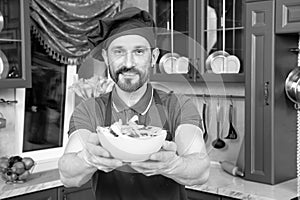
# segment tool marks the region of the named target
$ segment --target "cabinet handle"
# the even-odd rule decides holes
[[[264,99],[265,105],[269,105],[269,81],[268,81],[264,83]]]

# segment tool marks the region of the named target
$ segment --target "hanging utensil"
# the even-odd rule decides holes
[[[202,119],[204,131],[203,136],[204,141],[206,142],[208,138],[208,134],[206,124],[206,117],[207,103],[205,102],[203,103],[202,112]]]
[[[231,101],[231,103],[229,109],[229,128],[228,135],[224,138],[227,139],[237,139],[237,134],[232,122],[233,105]]]
[[[220,128],[221,123],[220,108],[219,102],[218,101],[217,108],[217,138],[212,142],[212,146],[217,149],[219,149],[224,148],[226,144],[225,143],[220,137],[220,133],[222,130]]]

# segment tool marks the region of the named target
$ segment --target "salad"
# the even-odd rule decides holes
[[[109,127],[105,127],[105,128],[98,126],[97,128],[97,132],[100,133],[102,132],[109,133],[116,137],[122,136],[126,136],[134,138],[145,139],[157,136],[161,131],[162,129],[158,127],[141,125],[137,124],[136,122],[130,121],[126,124],[123,124],[121,118],[120,120],[116,122]]]

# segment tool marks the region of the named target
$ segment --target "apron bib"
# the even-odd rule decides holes
[[[93,175],[93,179],[92,183],[97,199],[104,200],[149,200],[183,200],[187,199],[184,186],[181,185],[171,179],[165,177],[161,175],[156,175],[148,177],[140,173],[132,172],[132,173],[121,171],[117,169],[107,173],[99,170]],[[167,131],[167,136],[166,140],[171,141],[173,137],[170,131],[169,121],[163,108],[162,102],[156,90],[153,88],[153,94],[155,105],[162,108],[158,108],[159,116],[162,122],[164,122],[163,129]],[[107,105],[105,113],[105,126],[110,126],[112,117],[112,101],[111,94],[110,92],[108,99]],[[145,116],[139,115],[139,123],[144,124],[145,122]]]

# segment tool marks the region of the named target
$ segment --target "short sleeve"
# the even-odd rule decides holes
[[[80,103],[75,109],[70,119],[69,129],[68,133],[69,135],[76,130],[81,129],[85,129],[95,133],[97,125],[98,126],[103,126],[104,121],[103,108],[104,107],[102,102],[101,101],[97,102],[96,100],[91,98],[87,100]]]
[[[178,126],[182,124],[192,124],[201,128],[202,130],[201,123],[201,117],[199,112],[195,104],[192,99],[182,95],[178,97],[178,104],[177,104],[179,112],[176,119],[176,124],[178,124]]]
[[[181,94],[174,94],[173,92],[173,94],[169,96],[169,100],[167,102],[167,107],[169,114],[169,119],[171,119],[172,132],[176,132],[175,131],[179,125],[186,124],[191,124],[196,126],[202,129],[201,121],[201,117],[197,108],[195,104],[196,103],[192,101],[192,99],[188,97]]]

